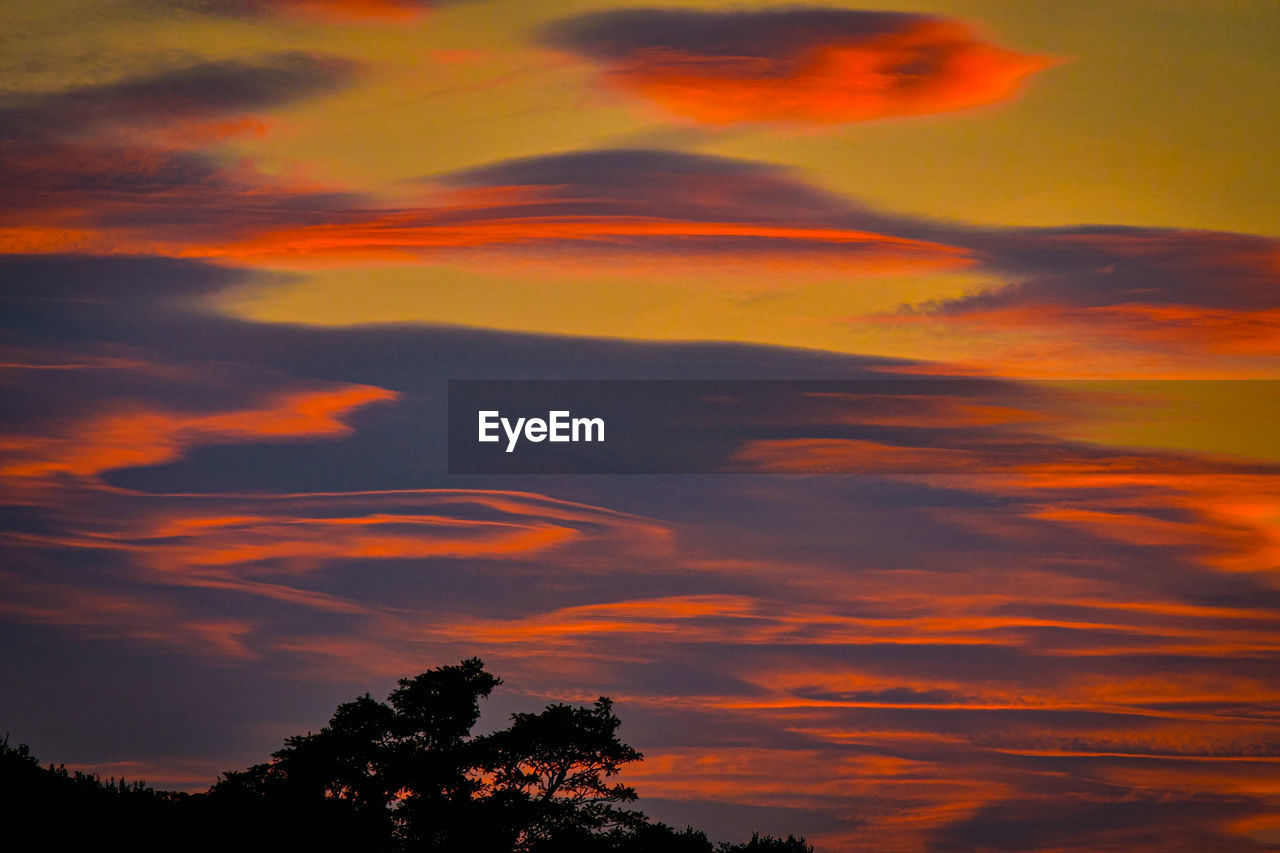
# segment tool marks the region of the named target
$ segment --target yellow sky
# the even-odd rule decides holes
[[[581,11],[618,6],[607,2],[520,3],[494,0],[443,10],[410,27],[393,25],[345,31],[279,26],[297,44],[356,56],[374,64],[372,79],[351,91],[290,110],[306,130],[257,141],[249,151],[282,165],[309,162],[322,173],[361,186],[435,174],[508,158],[595,147],[655,144],[787,165],[829,190],[906,214],[1008,225],[1116,223],[1280,234],[1274,141],[1280,134],[1280,65],[1273,60],[1280,41],[1280,16],[1271,2],[1030,3],[1026,2],[880,2],[874,8],[937,13],[967,20],[1002,47],[1069,60],[1033,78],[1017,102],[930,117],[837,125],[816,130],[769,126],[702,130],[605,85],[587,64],[532,46],[531,34],[541,25]],[[643,6],[770,7],[778,3],[653,3]],[[476,51],[442,62],[436,51]],[[835,3],[830,5],[866,9],[864,2]]]
[[[489,0],[446,7],[416,20],[354,25],[287,17],[243,20],[192,16],[158,19],[94,0],[56,0],[40,4],[6,4],[5,86],[26,89],[98,82],[184,58],[252,57],[269,51],[300,49],[341,54],[368,62],[367,77],[347,91],[282,110],[276,134],[242,143],[240,150],[281,171],[310,170],[318,177],[365,188],[510,158],[597,146],[652,143],[791,166],[828,189],[903,213],[1008,225],[1042,225],[1107,222],[1280,234],[1274,141],[1280,133],[1280,64],[1273,60],[1280,41],[1280,16],[1271,0],[1186,0],[1035,2],[1000,0],[882,0],[873,8],[941,14],[965,20],[1005,48],[1069,60],[1034,77],[1016,103],[936,116],[838,125],[814,131],[769,125],[721,130],[696,128],[605,85],[587,64],[536,47],[531,36],[542,24],[586,11],[618,7],[607,0]],[[643,7],[769,8],[787,4],[652,0]],[[87,16],[101,20],[96,28],[64,26]],[[867,3],[834,1],[823,6],[869,9]]]
[[[936,13],[964,20],[1001,47],[1065,60],[1033,77],[1013,102],[947,114],[810,128],[764,125],[699,128],[609,86],[587,62],[536,46],[533,34],[548,21],[618,5],[600,0],[491,0],[444,7],[414,21],[342,25],[294,16],[246,20],[192,16],[157,19],[117,4],[57,0],[3,11],[11,20],[4,68],[10,87],[47,88],[96,82],[192,58],[243,58],[296,49],[344,55],[365,63],[364,75],[349,89],[272,112],[270,133],[227,143],[226,156],[248,158],[270,176],[403,198],[407,180],[503,160],[597,147],[656,147],[749,159],[789,168],[802,180],[875,208],[925,218],[1014,226],[1114,223],[1280,234],[1280,193],[1276,193],[1274,140],[1280,136],[1279,14],[1267,0],[1011,2],[1007,0],[879,2],[875,8]],[[867,277],[689,272],[673,267],[655,272],[561,276],[541,270],[404,265],[300,271],[294,283],[229,295],[218,307],[254,319],[329,324],[384,322],[454,323],[526,331],[663,339],[735,340],[930,359],[971,358],[980,344],[962,334],[899,328],[852,328],[843,319],[926,299],[951,297],[1002,283],[973,274]],[[644,6],[773,7],[778,4],[654,0]],[[99,27],[64,27],[73,16],[101,19]],[[858,1],[826,4],[865,9]]]

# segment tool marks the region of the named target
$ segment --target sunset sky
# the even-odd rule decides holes
[[[44,759],[190,791],[268,756],[289,735],[321,727],[339,701],[475,655],[506,682],[487,704],[482,726],[549,703],[609,696],[643,762],[626,773],[650,816],[735,841],[758,831],[807,836],[822,851],[1247,851],[1280,849],[1280,171],[1280,13],[1272,0],[1122,0],[824,3],[574,0],[47,0],[0,5],[0,637],[0,729]],[[769,433],[735,447],[723,475],[450,476],[445,470],[448,379],[907,379],[914,377],[1000,380],[859,398],[810,395],[803,406],[761,415]]]

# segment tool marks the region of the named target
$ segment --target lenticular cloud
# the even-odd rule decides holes
[[[950,19],[915,14],[825,9],[794,9],[752,12],[630,9],[582,16],[557,23],[543,34],[546,43],[588,57],[601,65],[616,84],[656,103],[674,114],[708,124],[774,121],[830,124],[949,112],[1007,100],[1016,95],[1024,79],[1056,62],[1052,58],[1010,51],[980,39],[967,25]]]

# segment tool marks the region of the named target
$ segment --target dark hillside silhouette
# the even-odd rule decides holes
[[[24,747],[0,746],[0,801],[8,813],[3,829],[18,849],[250,851],[447,851],[451,853],[813,853],[804,839],[753,836],[749,843],[713,845],[702,831],[673,829],[625,806],[638,798],[635,791],[615,778],[624,766],[643,757],[617,737],[620,722],[606,697],[585,708],[554,703],[539,713],[514,713],[509,728],[486,735],[472,735],[483,700],[502,682],[474,658],[402,680],[384,703],[365,695],[339,706],[321,731],[290,737],[269,762],[226,774],[205,794],[173,793],[53,767],[42,768]]]

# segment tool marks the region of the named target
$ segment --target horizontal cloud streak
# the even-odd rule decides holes
[[[164,0],[164,8],[169,11],[190,12],[208,15],[244,18],[256,18],[271,15],[296,15],[343,22],[363,21],[382,22],[410,21],[433,8],[467,2],[471,0]],[[153,0],[142,0],[156,6],[160,6]]]

